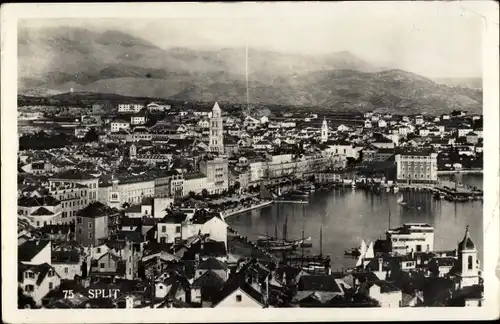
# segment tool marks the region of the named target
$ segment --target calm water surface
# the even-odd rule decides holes
[[[349,189],[313,193],[309,204],[275,204],[259,210],[255,210],[227,218],[228,224],[242,234],[254,240],[261,234],[274,235],[277,226],[278,237],[282,237],[284,219],[288,218],[287,239],[301,239],[303,229],[306,237],[311,236],[313,247],[309,249],[310,253],[320,253],[320,228],[323,227],[323,253],[332,255],[332,269],[338,270],[355,265],[354,259],[344,257],[344,250],[352,247],[359,246],[362,238],[368,243],[384,237],[388,226],[395,227],[407,222],[426,222],[435,227],[435,250],[453,250],[463,237],[466,225],[469,225],[471,236],[479,252],[482,261],[483,241],[482,201],[474,201],[463,203],[455,203],[442,200],[434,200],[430,193],[418,192],[383,193],[379,196],[359,190]],[[459,175],[458,182],[482,188],[482,175]],[[396,202],[401,193],[407,205],[402,206]],[[454,175],[445,177],[453,181]]]

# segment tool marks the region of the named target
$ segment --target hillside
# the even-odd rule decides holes
[[[19,57],[19,93],[27,95],[51,95],[73,91],[83,92],[110,93],[134,97],[158,97],[182,101],[221,101],[239,103],[246,102],[245,61],[245,48],[235,48],[212,51],[177,48],[162,49],[147,41],[121,32],[107,31],[101,33],[79,28],[49,28],[34,30],[20,28],[18,49]],[[360,59],[348,52],[341,52],[312,57],[298,54],[288,54],[249,49],[249,95],[251,103],[274,105],[315,106],[338,110],[386,108],[400,112],[420,112],[439,113],[456,109],[463,109],[473,112],[480,112],[482,105],[482,90],[450,86],[401,70],[383,70]]]
[[[436,77],[435,82],[442,84],[448,85],[449,86],[467,88],[478,89],[482,89],[482,79],[480,78],[437,78]]]

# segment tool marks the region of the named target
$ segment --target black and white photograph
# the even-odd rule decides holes
[[[416,3],[386,3],[217,3],[154,4],[148,9],[130,4],[74,5],[65,13],[59,5],[18,8],[9,24],[13,37],[2,40],[2,54],[12,44],[9,64],[2,56],[2,88],[7,81],[12,92],[2,91],[2,250],[9,247],[9,277],[9,293],[4,286],[1,295],[32,322],[46,310],[70,310],[84,315],[107,309],[139,310],[152,314],[190,308],[188,315],[214,309],[211,314],[236,313],[237,321],[245,320],[245,313],[274,314],[281,308],[308,308],[312,312],[349,312],[353,318],[378,309],[403,315],[451,307],[472,316],[498,317],[498,309],[486,309],[498,303],[498,278],[494,277],[498,256],[498,86],[498,61],[492,65],[485,58],[498,59],[498,44],[489,56],[485,54],[486,32],[494,28],[498,37],[498,18],[456,3]],[[283,310],[293,321],[296,310]],[[485,2],[498,13],[498,3]],[[7,6],[2,14],[2,25],[7,18]]]

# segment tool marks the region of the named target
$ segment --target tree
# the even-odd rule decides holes
[[[188,194],[190,198],[194,198],[196,196],[195,192],[191,191],[189,191]]]
[[[99,135],[96,130],[95,128],[92,128],[85,134],[84,138],[84,142],[97,142],[99,139]]]
[[[33,298],[24,294],[22,289],[19,286],[18,291],[18,309],[35,308],[36,306],[36,304]]]
[[[239,190],[241,186],[239,181],[237,181],[233,184],[235,185],[233,186],[235,191],[238,191]]]

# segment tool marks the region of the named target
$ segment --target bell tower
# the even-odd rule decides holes
[[[477,250],[475,246],[470,237],[468,226],[467,226],[463,240],[458,244],[458,264],[459,270],[458,275],[460,279],[459,286],[459,290],[465,287],[479,284],[479,264],[477,258]]]
[[[216,152],[220,154],[224,154],[223,133],[223,123],[221,113],[221,109],[216,101],[212,110],[212,115],[210,119],[210,124],[209,147],[209,152]]]
[[[327,118],[324,118],[321,130],[321,142],[324,143],[328,141],[328,125],[326,119]]]

